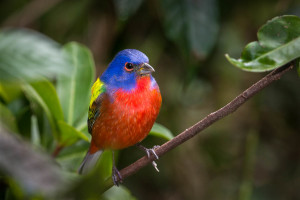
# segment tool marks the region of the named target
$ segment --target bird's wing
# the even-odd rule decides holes
[[[97,117],[99,117],[100,113],[100,108],[105,91],[106,93],[106,88],[104,83],[98,78],[94,84],[93,85],[91,91],[91,98],[89,107],[88,118],[88,130],[91,135],[92,132],[92,128]]]

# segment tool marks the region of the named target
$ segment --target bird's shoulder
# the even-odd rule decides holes
[[[91,89],[91,96],[90,105],[88,106],[92,107],[93,105],[99,97],[100,96],[106,92],[106,86],[104,82],[102,82],[98,77],[97,79],[93,85]]]
[[[100,114],[100,110],[99,108],[101,105],[104,95],[106,92],[106,85],[98,78],[93,85],[91,89],[91,98],[89,106],[88,119],[88,130],[91,134],[92,128],[93,126],[95,121]]]

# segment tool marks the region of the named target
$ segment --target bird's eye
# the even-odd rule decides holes
[[[125,66],[125,70],[129,72],[133,70],[134,68],[133,64],[131,63],[126,62]]]

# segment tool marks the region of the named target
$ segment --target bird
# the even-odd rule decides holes
[[[81,174],[86,174],[93,168],[103,151],[108,149],[113,151],[113,158],[112,177],[114,184],[118,186],[118,181],[122,181],[121,175],[115,166],[114,151],[126,148],[135,145],[146,151],[148,158],[152,152],[157,160],[158,158],[154,150],[157,146],[151,149],[143,147],[140,143],[149,133],[159,113],[162,101],[160,90],[158,85],[152,74],[155,70],[149,63],[148,57],[140,51],[135,49],[126,49],[118,52],[101,76],[97,78],[91,89],[91,98],[89,106],[87,125],[88,125],[88,131],[91,135],[91,140],[89,149],[78,171]],[[153,160],[152,165],[156,164]]]

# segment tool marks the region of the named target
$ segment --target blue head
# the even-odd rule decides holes
[[[113,89],[117,89],[122,88],[120,89],[130,90],[136,87],[136,81],[138,77],[145,76],[151,76],[151,74],[155,70],[148,64],[149,60],[148,57],[143,53],[137,50],[133,49],[126,49],[119,52],[114,58],[100,78],[108,87]],[[150,78],[155,80],[152,77]]]

